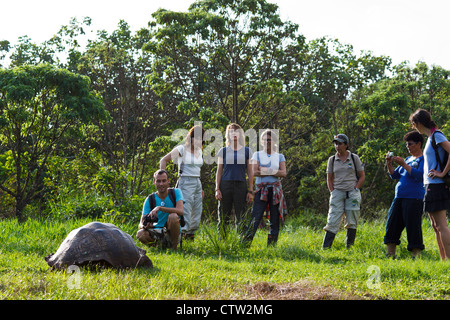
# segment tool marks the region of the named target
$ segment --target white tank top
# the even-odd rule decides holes
[[[201,168],[203,164],[202,150],[200,149],[197,157],[188,150],[186,149],[184,145],[180,145],[175,148],[179,151],[180,157],[176,160],[178,160],[179,176],[182,177],[200,177]]]

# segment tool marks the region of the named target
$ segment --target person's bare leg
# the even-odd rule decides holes
[[[178,241],[180,233],[180,226],[179,217],[177,214],[173,213],[169,215],[167,223],[167,230],[168,230],[173,250],[176,250],[178,245]]]
[[[429,218],[430,216],[432,226],[435,232],[437,242],[441,258],[443,260],[450,258],[450,229],[448,228],[448,224],[446,214],[446,210],[442,210],[435,212],[429,213]]]
[[[136,235],[137,239],[143,243],[144,244],[148,244],[152,240],[150,235],[148,231],[144,229],[139,229]]]
[[[412,257],[414,258],[418,257],[416,258],[420,257],[421,253],[421,249],[415,248],[416,249],[412,249],[411,254],[412,252]]]
[[[396,250],[396,244],[391,243],[387,243],[389,244],[386,244],[386,255],[389,257],[395,258]]]

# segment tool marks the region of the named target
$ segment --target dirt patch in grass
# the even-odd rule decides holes
[[[310,281],[306,280],[287,284],[277,284],[265,282],[258,282],[245,288],[246,293],[244,299],[249,299],[286,300],[364,300],[364,297],[356,296],[340,291],[328,286],[320,286]]]

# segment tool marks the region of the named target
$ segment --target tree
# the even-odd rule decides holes
[[[384,157],[387,151],[391,151],[405,158],[408,154],[404,146],[402,138],[407,132],[412,130],[408,117],[418,108],[428,109],[441,130],[448,130],[450,99],[448,98],[450,91],[449,71],[436,66],[430,68],[424,62],[419,62],[413,67],[402,64],[396,66],[394,75],[390,78],[382,80],[360,89],[355,95],[359,99],[352,99],[350,107],[351,112],[355,115],[352,127],[359,153],[366,163],[366,178],[367,194],[366,205],[372,207],[377,205],[384,204],[385,195],[390,189],[390,180],[386,181],[384,163]]]
[[[339,119],[342,119],[342,110],[345,110],[345,103],[355,91],[369,84],[385,78],[391,62],[390,58],[373,56],[370,52],[362,52],[359,56],[355,54],[351,45],[343,44],[336,39],[330,39],[326,37],[310,41],[308,53],[306,59],[308,67],[307,72],[300,83],[303,86],[301,91],[307,102],[311,104],[321,125],[331,125],[334,134],[337,134],[339,123]]]
[[[193,3],[187,12],[174,12],[161,9],[152,14],[156,21],[152,23],[154,39],[144,47],[155,54],[154,74],[150,79],[151,86],[161,95],[171,94],[176,99],[171,103],[180,104],[184,111],[192,113],[202,108],[209,108],[226,116],[230,121],[240,123],[243,127],[254,117],[261,117],[265,115],[268,108],[280,108],[281,106],[268,103],[263,98],[268,91],[273,91],[274,81],[283,77],[281,64],[285,46],[291,42],[304,43],[304,37],[296,35],[298,25],[288,22],[283,22],[278,15],[278,6],[262,0],[248,0],[244,1],[232,0],[204,0]]]
[[[98,186],[112,196],[116,203],[128,196],[138,194],[141,190],[144,176],[148,173],[149,145],[157,136],[169,132],[171,127],[175,129],[173,125],[177,120],[173,112],[159,108],[157,98],[153,91],[149,90],[146,78],[151,72],[152,55],[141,50],[142,45],[149,40],[149,33],[147,29],[141,29],[133,35],[128,25],[123,19],[119,24],[117,29],[110,34],[105,31],[98,32],[98,39],[89,43],[86,50],[79,59],[78,72],[90,77],[94,89],[102,96],[105,108],[110,114],[112,121],[98,124],[99,131],[91,135],[91,145],[102,155],[102,162],[96,164],[99,171],[98,180]]]
[[[19,221],[23,221],[23,210],[30,201],[39,197],[43,194],[42,179],[45,172],[48,158],[61,147],[66,135],[73,135],[84,126],[96,118],[107,118],[107,113],[104,109],[101,101],[90,89],[90,83],[88,78],[75,74],[63,69],[58,69],[49,65],[29,66],[25,65],[11,69],[0,69],[0,150],[9,157],[3,156],[2,171],[7,170],[9,174],[0,175],[0,189],[14,198],[15,202],[15,213]]]
[[[37,65],[41,63],[45,63],[67,69],[72,72],[76,72],[75,67],[81,54],[80,36],[86,35],[85,30],[91,25],[91,19],[85,16],[81,22],[76,18],[71,19],[69,25],[61,26],[60,30],[50,39],[40,44],[35,43],[27,36],[22,36],[18,38],[17,44],[11,47],[10,42],[6,40],[0,41],[0,64],[8,56],[9,67],[17,67],[25,64],[32,65]]]

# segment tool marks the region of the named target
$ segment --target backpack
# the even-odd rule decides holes
[[[153,193],[148,196],[150,207],[150,211],[154,209],[156,206],[156,204],[155,193]],[[176,197],[174,188],[168,188],[168,194],[170,199],[175,206],[176,204]],[[180,226],[183,227],[185,226],[184,216],[180,216]]]
[[[434,133],[439,132],[443,134],[441,131],[437,130],[431,135],[432,141],[431,139],[431,144],[435,152],[437,162],[439,165],[441,170],[445,170],[444,169],[447,164],[449,155],[447,151],[443,148],[444,152],[444,157],[442,162],[438,151],[438,146],[436,143]],[[446,176],[442,178],[447,186],[450,186],[450,171],[449,171]],[[436,170],[438,166],[437,164],[435,170]]]

